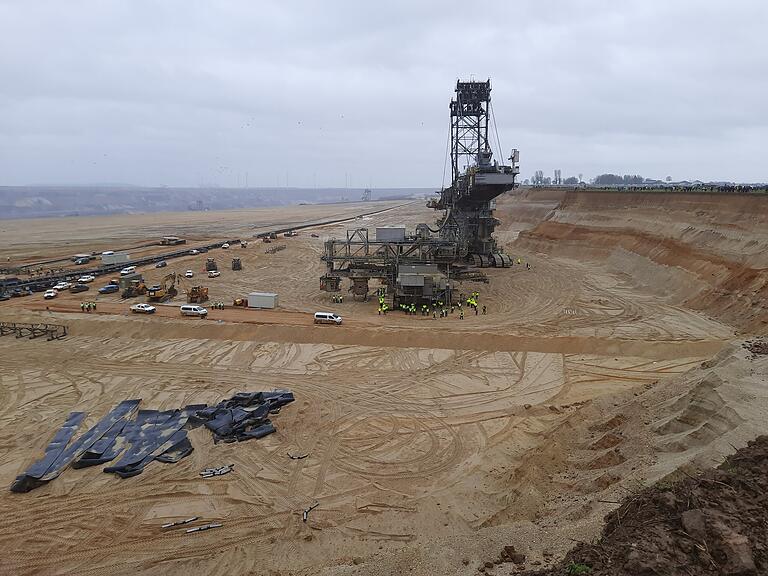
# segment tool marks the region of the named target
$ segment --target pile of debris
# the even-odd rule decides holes
[[[18,338],[26,337],[33,339],[43,336],[47,336],[48,341],[64,338],[69,333],[66,325],[39,323],[32,324],[28,323],[10,322],[0,322],[0,336],[13,334]]]
[[[609,514],[600,540],[594,544],[581,543],[567,554],[558,566],[542,571],[524,573],[530,576],[552,576],[580,574],[594,576],[695,575],[768,575],[768,436],[761,436],[729,457],[718,469],[710,469],[695,477],[689,476],[675,484],[660,483],[631,496],[616,510]]]
[[[744,343],[743,347],[752,353],[753,357],[760,355],[768,355],[768,341],[759,339],[755,339],[753,340],[749,340]]]
[[[124,400],[89,430],[72,442],[73,437],[86,416],[85,412],[72,412],[46,448],[44,457],[30,466],[25,472],[17,477],[10,490],[16,492],[27,492],[58,477],[66,467],[81,468],[107,463],[120,456],[120,460],[102,470],[126,478],[140,474],[146,465],[154,460],[174,464],[194,451],[186,431],[202,424],[213,432],[215,442],[233,442],[263,437],[275,431],[268,415],[277,413],[282,406],[295,400],[290,391],[281,390],[273,392],[254,392],[238,393],[214,406],[202,404],[187,406],[181,409],[164,411],[150,410],[139,410],[140,399]]]
[[[284,245],[278,245],[274,247],[265,250],[265,254],[273,254],[283,250],[286,248],[286,245],[282,244]]]

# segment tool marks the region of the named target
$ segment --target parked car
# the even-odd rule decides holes
[[[56,290],[50,289],[45,292],[43,297],[45,298],[43,299],[52,299],[56,297],[57,297],[58,293]]]
[[[79,278],[78,278],[77,282],[82,283],[89,283],[94,281],[95,280],[95,276],[91,275],[84,275]]]
[[[230,246],[230,244],[225,242],[221,246],[222,249],[228,249]]]
[[[208,277],[211,278],[219,277],[221,275],[219,271],[217,270],[212,270],[208,272]]]
[[[206,253],[208,252],[208,248],[202,247],[197,251],[200,253]]]
[[[162,268],[167,266],[167,262],[164,260],[163,260],[156,263],[155,268]]]
[[[180,311],[183,316],[193,316],[201,318],[205,318],[208,313],[207,309],[201,306],[189,304],[180,306]]]
[[[195,249],[193,249],[189,251],[190,255],[195,255],[199,254],[199,250]]]
[[[144,303],[138,303],[131,306],[130,309],[132,313],[140,313],[151,314],[155,313],[156,309],[154,306]]]
[[[114,293],[119,291],[119,286],[114,284],[109,284],[99,288],[98,292],[101,294],[107,294]]]
[[[318,238],[319,236],[319,235],[315,233],[312,233],[309,235],[313,238]]]
[[[316,312],[314,315],[314,324],[329,324],[342,325],[342,318],[338,315],[334,313],[324,312]]]
[[[124,276],[132,274],[136,271],[136,267],[134,266],[129,266],[127,267],[122,269],[120,272],[121,275]]]
[[[90,260],[89,258],[79,258],[74,261],[75,266],[76,265],[81,265],[88,264]]]
[[[187,278],[191,278],[194,276],[194,272],[191,270],[187,270],[185,273],[185,277]]]
[[[53,287],[54,290],[61,291],[69,289],[72,285],[68,282],[63,281],[58,283]]]
[[[11,293],[11,297],[22,297],[31,295],[32,293],[29,289],[23,288],[15,288]]]
[[[80,283],[76,283],[69,288],[70,293],[78,293],[90,290],[88,284]]]
[[[113,251],[105,251],[100,254],[103,256],[111,256],[115,254],[115,252]]]

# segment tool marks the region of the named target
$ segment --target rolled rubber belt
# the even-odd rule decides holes
[[[94,445],[115,426],[124,427],[126,417],[133,414],[139,406],[140,399],[123,401],[89,430],[68,447],[66,447],[85,416],[85,413],[72,413],[46,449],[46,456],[34,464],[24,473],[18,477],[11,487],[11,491],[18,492],[26,492],[51,480],[55,479],[72,461],[79,457]]]
[[[27,492],[54,479],[69,465],[80,468],[106,463],[123,454],[119,461],[103,470],[126,478],[140,474],[146,465],[155,460],[166,463],[175,463],[192,453],[193,448],[185,430],[203,424],[212,431],[215,441],[233,442],[261,438],[274,432],[275,428],[267,416],[295,399],[291,391],[280,390],[272,392],[239,393],[211,407],[203,404],[189,405],[180,410],[138,410],[140,399],[127,400],[120,403],[94,426],[72,443],[72,439],[86,416],[85,412],[72,412],[45,449],[45,456],[17,477],[10,489],[15,492]]]

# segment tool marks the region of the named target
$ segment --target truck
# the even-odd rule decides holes
[[[201,286],[193,286],[188,290],[187,295],[187,303],[200,303],[204,302],[208,300],[208,288]]]

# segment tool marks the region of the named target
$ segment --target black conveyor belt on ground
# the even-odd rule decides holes
[[[125,400],[114,408],[93,427],[73,441],[73,437],[86,416],[85,412],[72,412],[46,448],[44,457],[33,464],[15,480],[11,487],[13,492],[27,492],[54,479],[68,466],[83,468],[110,462],[119,456],[119,460],[102,470],[126,478],[140,474],[146,465],[155,460],[165,463],[175,463],[192,453],[193,447],[187,435],[187,430],[203,424],[213,433],[215,442],[229,442],[260,438],[276,431],[268,416],[295,399],[290,391],[281,391],[240,393],[212,407],[204,404],[189,405],[181,409],[160,411],[138,409],[141,399]]]

